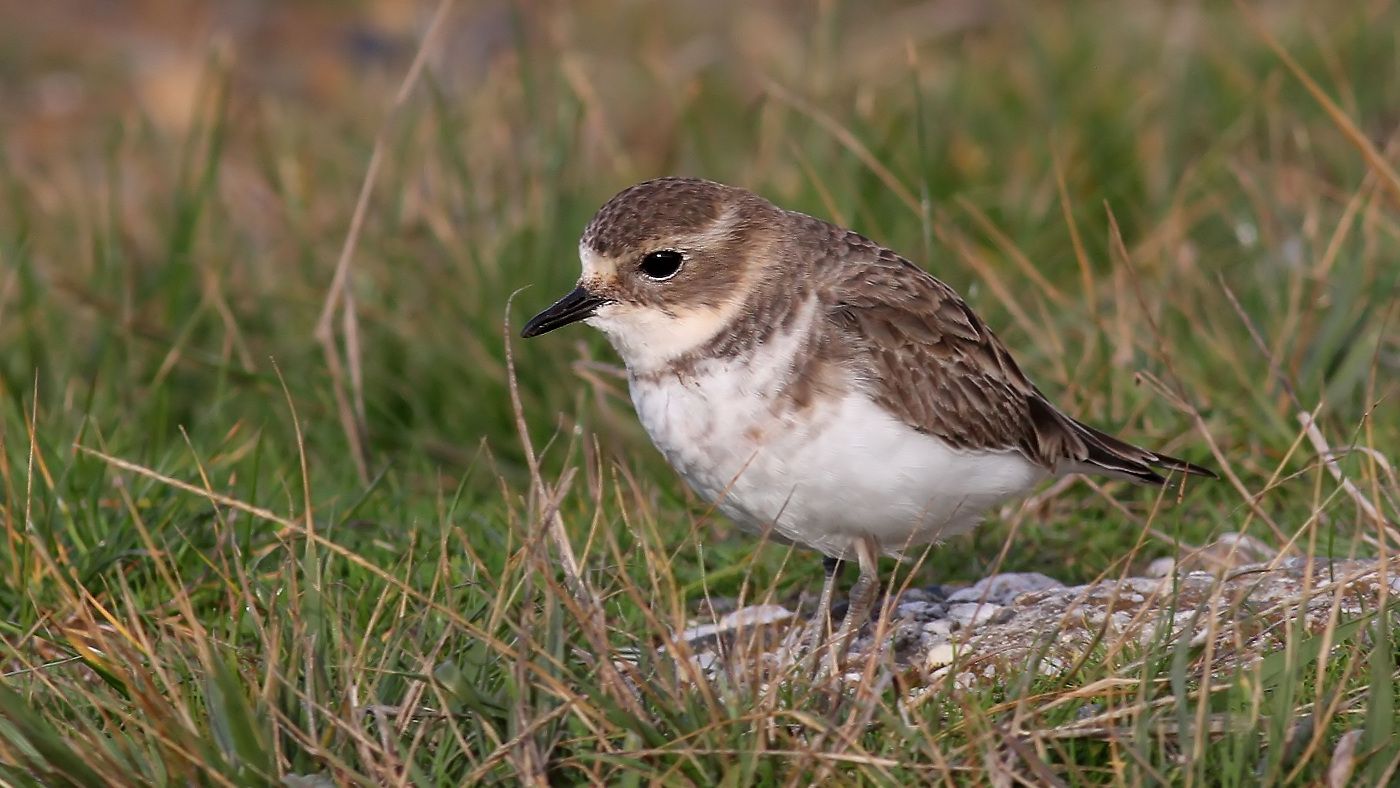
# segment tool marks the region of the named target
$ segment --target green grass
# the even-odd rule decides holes
[[[428,70],[394,111],[392,80],[366,79],[334,104],[316,104],[247,88],[257,53],[215,51],[188,129],[171,129],[121,99],[41,145],[12,111],[0,122],[0,520],[0,779],[12,784],[273,784],[316,774],[344,784],[544,781],[683,784],[1047,780],[1078,784],[1317,782],[1348,763],[1369,784],[1395,775],[1396,628],[1389,614],[1287,636],[1288,647],[1249,667],[1175,640],[1093,656],[1072,675],[1030,677],[960,691],[943,685],[915,708],[896,681],[836,701],[799,676],[772,686],[698,686],[655,653],[706,595],[791,600],[821,578],[814,555],[757,543],[695,501],[645,440],[603,339],[582,328],[521,344],[504,332],[572,284],[578,231],[609,194],[642,177],[683,172],[744,185],[792,208],[836,219],[908,254],[969,297],[1046,391],[1070,412],[1141,442],[1225,470],[1226,481],[1193,485],[1182,499],[1116,483],[1076,484],[1032,509],[1010,507],[977,532],[933,551],[915,581],[966,582],[999,569],[1043,571],[1070,583],[1141,570],[1150,559],[1239,530],[1297,556],[1393,555],[1400,437],[1400,183],[1372,160],[1396,166],[1400,12],[1386,4],[1272,5],[1257,27],[1229,3],[1159,10],[1081,2],[939,16],[921,4],[879,13],[837,2],[786,20],[775,10],[703,15],[631,5],[621,21],[526,5],[512,12],[520,33],[482,71]],[[377,134],[383,157],[348,268],[354,318],[337,305],[334,366],[315,334]],[[24,39],[0,36],[0,90],[22,92],[43,67]],[[556,511],[597,606],[570,593],[548,525]],[[1313,412],[1349,494],[1299,426],[1298,412]],[[78,64],[94,98],[125,79],[102,62]],[[1052,731],[1095,713],[1114,719],[1093,735],[1056,737]],[[512,345],[525,435],[512,410],[506,348]],[[610,654],[639,649],[640,666],[616,668]],[[1332,112],[1302,82],[1305,75],[1337,106]],[[1292,72],[1264,36],[1297,60]]]

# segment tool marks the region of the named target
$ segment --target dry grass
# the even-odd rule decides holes
[[[1278,633],[1283,649],[1240,665],[1224,624],[1201,643],[1165,636],[1152,645],[1106,641],[1060,676],[1030,670],[982,687],[941,684],[909,703],[912,678],[878,664],[846,695],[792,673],[775,682],[708,682],[662,653],[707,599],[794,600],[821,576],[810,554],[755,543],[693,501],[644,440],[602,340],[583,331],[509,351],[505,317],[542,304],[575,277],[575,234],[602,198],[637,178],[677,171],[745,184],[788,206],[837,219],[908,253],[970,297],[1045,389],[1075,414],[1222,470],[1223,482],[1163,496],[1113,483],[1069,482],[895,573],[892,582],[970,581],[996,569],[1042,570],[1070,583],[1135,574],[1151,559],[1235,530],[1260,538],[1286,558],[1369,557],[1389,568],[1397,541],[1400,337],[1395,105],[1399,10],[1386,3],[1315,5],[996,4],[946,1],[865,6],[753,4],[597,8],[460,2],[441,18],[370,2],[347,50],[326,38],[351,12],[296,5],[260,28],[216,5],[202,11],[214,45],[189,40],[187,11],[148,2],[140,24],[37,8],[0,40],[0,514],[7,544],[0,561],[0,774],[12,784],[617,782],[804,784],[817,779],[864,782],[1209,784],[1389,782],[1396,772],[1396,637],[1385,595],[1372,615]]]

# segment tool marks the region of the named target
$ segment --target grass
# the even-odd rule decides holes
[[[1206,784],[1385,782],[1397,773],[1396,632],[1390,609],[1314,632],[1291,626],[1283,649],[1239,665],[1226,652],[1167,637],[1142,648],[1103,648],[1065,676],[1036,674],[962,690],[942,683],[917,706],[887,680],[837,698],[798,676],[772,685],[704,684],[656,653],[707,596],[790,600],[817,587],[819,561],[742,535],[691,497],[641,434],[606,343],[582,329],[519,345],[506,332],[573,282],[577,233],[601,200],[635,179],[678,171],[746,185],[791,208],[837,219],[909,254],[964,293],[1065,409],[1146,444],[1221,468],[1226,479],[1174,496],[1108,482],[1077,483],[932,552],[915,581],[969,582],[996,570],[1041,570],[1069,583],[1136,573],[1151,559],[1232,531],[1252,534],[1290,557],[1391,556],[1396,549],[1400,373],[1400,182],[1395,181],[1399,12],[1388,4],[1111,6],[1088,4],[821,5],[788,18],[766,5],[721,15],[640,5],[612,20],[563,7],[512,6],[507,38],[474,67],[433,61],[394,103],[407,60],[351,83],[329,103],[257,90],[258,52],[214,46],[183,125],[132,99],[124,72],[99,59],[55,62],[30,39],[0,35],[0,91],[19,97],[49,68],[73,69],[89,85],[90,113],[63,131],[37,133],[17,99],[0,123],[0,511],[6,542],[0,553],[0,779],[13,784],[461,784],[471,782],[794,784],[820,779],[859,782]],[[380,153],[362,224],[346,245],[368,161]],[[562,532],[577,556],[584,588],[569,586],[555,539]],[[458,8],[436,32],[457,43],[479,8]],[[345,249],[347,302],[331,284]],[[521,408],[511,407],[510,347]]]

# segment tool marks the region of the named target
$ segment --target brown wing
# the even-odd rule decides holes
[[[934,435],[961,449],[1020,450],[1044,465],[1054,466],[1053,454],[1040,450],[1029,402],[1038,395],[997,338],[950,287],[895,254],[872,244],[872,258],[865,265],[850,265],[834,291],[829,317],[851,341],[861,348],[870,367],[870,386],[877,403],[912,427]]]
[[[852,232],[841,239],[848,253],[829,295],[829,319],[848,342],[855,345],[869,369],[869,383],[876,402],[910,426],[937,437],[958,448],[972,450],[1017,450],[1047,470],[1095,468],[1154,483],[1165,481],[1150,466],[1157,465],[1205,475],[1211,472],[1180,460],[1140,449],[1082,424],[1059,412],[1023,374],[1001,342],[953,289],[909,261]]]

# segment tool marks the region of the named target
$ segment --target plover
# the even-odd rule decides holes
[[[1055,475],[1104,473],[1159,486],[1166,480],[1156,469],[1213,477],[1207,468],[1129,444],[1062,413],[1023,373],[1000,340],[952,288],[902,256],[854,232],[810,216],[782,209],[749,191],[704,180],[669,177],[639,183],[613,196],[588,223],[579,244],[582,274],[574,290],[527,322],[521,334],[530,338],[580,320],[602,331],[624,361],[636,414],[658,449],[693,489],[744,528],[822,552],[826,571],[819,610],[828,611],[841,562],[855,558],[860,569],[841,629],[847,637],[868,619],[878,591],[877,559],[968,531],[991,508]]]

